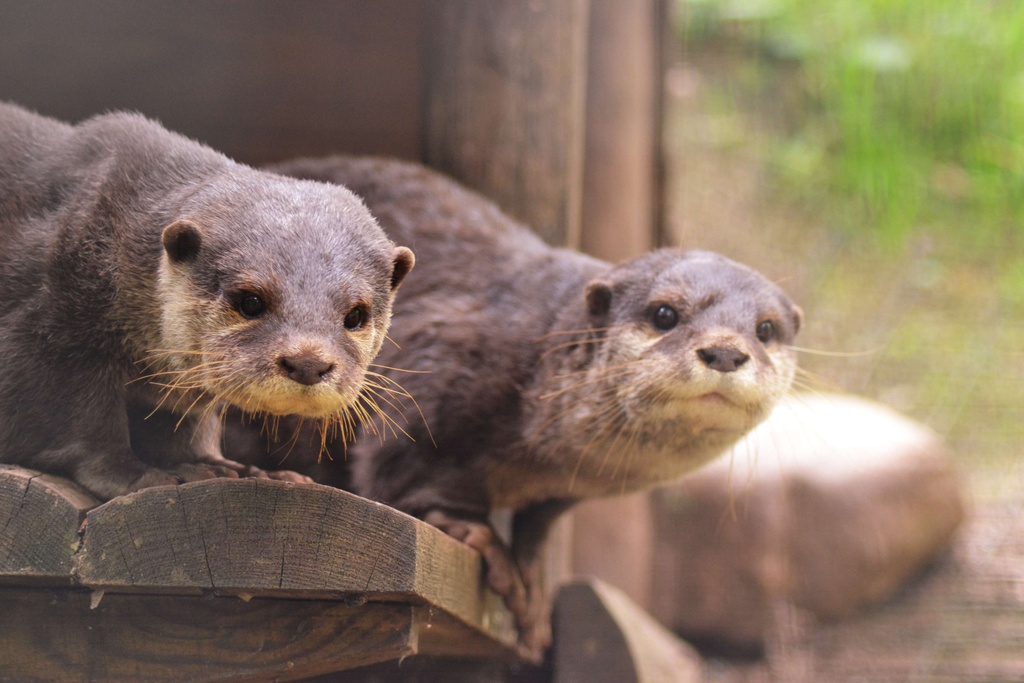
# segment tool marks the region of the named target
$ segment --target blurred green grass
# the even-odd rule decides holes
[[[883,239],[897,240],[922,222],[938,222],[947,212],[971,209],[971,238],[998,239],[1014,227],[1013,217],[1024,207],[1024,3],[1010,0],[832,0],[681,0],[684,38],[688,44],[728,40],[745,46],[753,61],[753,77],[768,82],[783,63],[798,67],[796,87],[784,99],[786,126],[769,158],[786,189],[811,202],[828,197],[836,224],[858,230],[867,224]]]
[[[838,0],[829,4],[807,0],[678,0],[684,69],[697,94],[669,99],[670,151],[680,169],[676,183],[678,239],[687,244],[722,250],[786,281],[809,315],[801,345],[827,351],[853,352],[852,356],[803,355],[801,361],[819,387],[850,391],[880,400],[932,426],[945,437],[982,498],[1019,497],[1024,490],[1021,452],[1024,438],[1024,212],[1024,2],[1009,0]],[[700,160],[708,154],[759,169],[757,199],[743,199],[726,171]],[[750,203],[744,210],[706,210],[693,187],[726,185],[712,202]],[[734,224],[746,214],[757,226]],[[729,230],[746,236],[730,240]]]

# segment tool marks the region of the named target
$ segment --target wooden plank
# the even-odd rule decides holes
[[[578,245],[581,182],[588,0],[533,0],[529,2],[508,2],[504,0],[425,0],[423,13],[424,105],[424,161],[495,200],[502,208],[532,227],[551,244]]]
[[[78,532],[88,510],[99,504],[90,494],[68,481],[31,470],[8,466],[0,466],[0,584],[17,585],[68,585],[72,583],[72,559],[78,548],[79,541]]]
[[[212,589],[224,594],[241,591],[266,596],[306,592],[311,597],[339,597],[352,592],[397,593],[415,591],[416,529],[410,518],[396,516],[390,509],[331,488],[252,479],[212,480],[179,486],[152,488],[114,499],[89,513],[78,569],[83,585],[112,590],[153,590],[194,593]]]
[[[178,486],[153,488],[120,497],[89,512],[81,550],[76,559],[80,584],[107,591],[234,595],[318,599],[402,600],[429,605],[511,644],[515,628],[497,598],[483,587],[479,555],[431,526],[388,507],[331,487],[254,479],[202,481]]]
[[[406,656],[416,651],[415,607],[401,604],[378,604],[369,609],[325,601],[242,600],[176,596],[107,595],[91,610],[89,594],[82,592],[8,588],[0,592],[0,681],[144,681],[293,680]]]
[[[615,681],[619,683],[694,683],[702,678],[700,658],[686,645],[669,632],[620,591],[596,579],[568,584],[560,590],[555,605],[554,623],[555,643],[552,655],[553,683],[589,683],[593,681]]]
[[[659,0],[590,0],[589,49],[586,104],[586,123],[582,205],[582,249],[591,254],[615,262],[642,254],[656,245],[656,222],[659,216],[660,117],[662,73],[659,37],[664,21],[664,3]]]
[[[514,657],[515,629],[499,598],[483,586],[479,555],[431,526],[387,507],[330,487],[261,480],[214,480],[144,490],[99,505],[71,482],[15,467],[0,468],[0,566],[0,628],[0,680],[23,680],[35,660],[59,662],[42,669],[37,680],[65,680],[67,671],[84,670],[103,680],[138,680],[132,662],[145,662],[143,680],[191,680],[188,667],[176,671],[160,651],[178,656],[184,651],[210,668],[207,680],[253,676],[298,677],[345,669],[415,653],[498,658],[509,662]],[[281,659],[232,660],[228,647],[207,647],[206,640],[221,638],[244,622],[251,623],[251,632],[239,630],[238,647],[277,647]],[[346,648],[332,647],[321,655],[303,654],[306,648],[321,649],[321,635],[342,633]],[[58,592],[16,586],[66,586],[73,583],[77,588]],[[51,631],[68,643],[39,645]],[[404,633],[399,643],[383,636]]]

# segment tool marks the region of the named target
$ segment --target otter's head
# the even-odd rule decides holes
[[[389,325],[394,294],[415,261],[411,250],[391,244],[360,200],[342,187],[282,178],[236,166],[231,172],[210,180],[185,199],[175,220],[163,229],[160,286],[163,349],[153,349],[153,356],[171,369],[164,375],[178,389],[231,403],[246,411],[320,418],[342,417],[360,395],[368,365],[380,349]]]
[[[545,398],[552,403],[547,413],[560,416],[555,423],[562,434],[570,434],[584,454],[578,468],[579,477],[613,478],[631,488],[674,478],[716,456],[762,420],[790,387],[796,368],[791,344],[801,324],[802,312],[779,288],[754,271],[714,253],[663,249],[609,269],[587,284],[584,292],[588,338],[577,345],[561,342],[569,351]]]

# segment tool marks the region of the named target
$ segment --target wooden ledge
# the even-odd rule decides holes
[[[207,481],[145,490],[101,504],[70,481],[15,467],[0,467],[0,602],[0,656],[6,676],[38,679],[185,680],[271,675],[280,680],[301,678],[413,654],[511,657],[516,631],[499,598],[482,585],[480,556],[433,527],[387,507],[330,487],[252,479]]]

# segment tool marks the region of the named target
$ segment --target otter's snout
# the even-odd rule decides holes
[[[712,346],[696,350],[701,361],[710,369],[725,373],[736,371],[750,359],[749,355],[733,347],[719,346]]]
[[[315,354],[306,353],[294,356],[283,356],[278,360],[278,364],[283,374],[292,380],[301,384],[311,386],[326,381],[327,377],[335,365]]]

